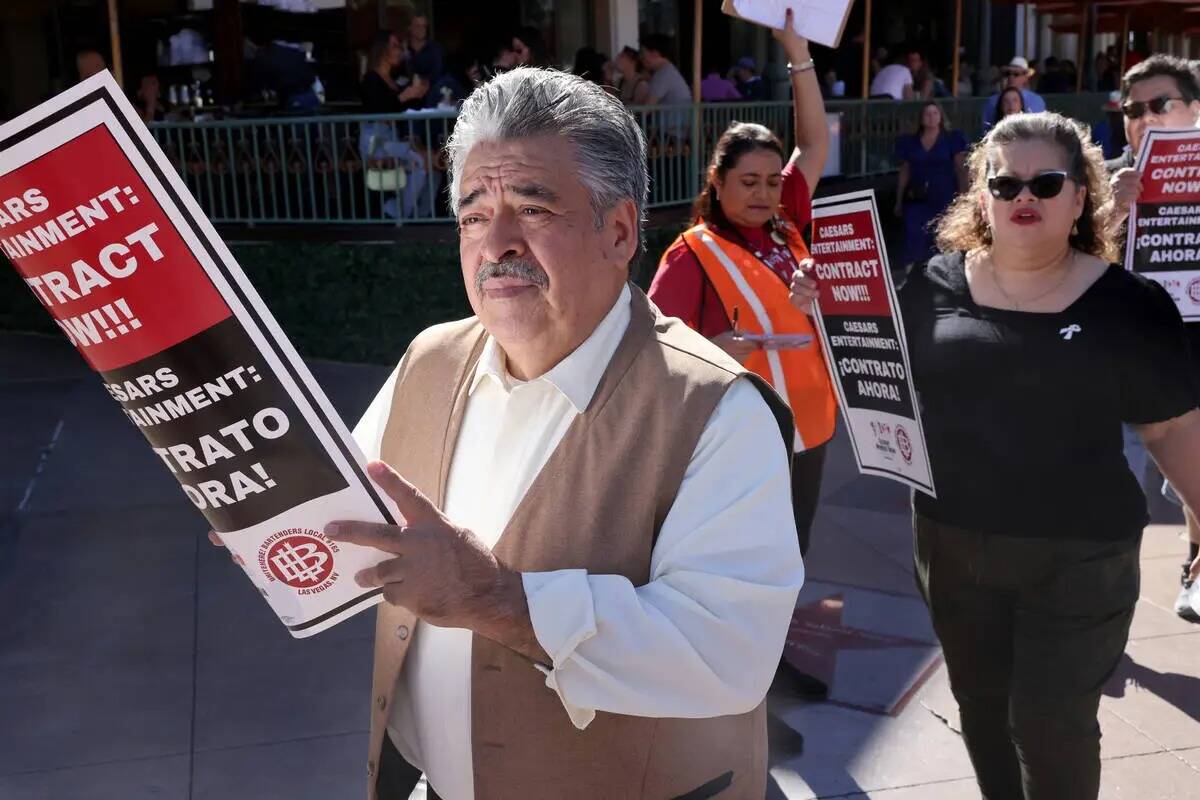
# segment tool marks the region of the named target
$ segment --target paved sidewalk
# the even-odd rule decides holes
[[[813,672],[829,677],[832,689],[829,703],[807,703],[773,692],[773,710],[806,737],[802,756],[775,758],[771,773],[778,788],[774,798],[871,798],[875,800],[976,800],[980,797],[959,733],[958,714],[927,614],[915,588],[911,559],[911,524],[907,493],[894,484],[856,474],[850,449],[839,442],[827,467],[823,501],[808,562],[808,582],[801,594],[799,608],[812,610],[801,622],[811,635]],[[1200,797],[1200,626],[1181,621],[1173,612],[1180,565],[1186,553],[1180,513],[1159,499],[1156,484],[1150,501],[1156,523],[1147,529],[1142,549],[1142,589],[1124,661],[1106,689],[1101,708],[1103,774],[1101,800],[1181,800]]]
[[[236,567],[203,537],[207,526],[75,352],[57,339],[0,333],[0,609],[0,794],[1,800],[335,800],[362,797],[372,618],[364,614],[318,637],[300,641],[290,638]],[[878,798],[889,800],[977,799],[935,639],[912,582],[906,491],[887,482],[858,476],[844,441],[833,446],[797,625],[804,647],[791,655],[833,686],[829,703],[805,703],[779,688],[770,697],[773,714],[805,735],[803,754],[794,739],[778,736],[773,743],[771,798]],[[1143,551],[1143,589],[1127,657],[1102,706],[1105,800],[1200,797],[1200,630],[1170,613],[1182,547],[1177,524],[1150,528]],[[317,363],[313,371],[346,420],[355,420],[387,373],[387,368]]]

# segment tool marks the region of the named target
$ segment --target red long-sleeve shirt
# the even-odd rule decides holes
[[[667,250],[650,287],[649,298],[668,316],[678,317],[708,339],[731,330],[732,325],[713,286],[707,277],[698,259],[680,236]],[[744,240],[789,287],[797,265],[788,247],[777,243],[770,236],[769,228],[744,228],[736,225],[736,231],[730,234],[731,238]],[[810,223],[812,215],[811,195],[803,173],[790,162],[783,170],[781,206],[788,219],[801,231]]]

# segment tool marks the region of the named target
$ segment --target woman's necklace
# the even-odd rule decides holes
[[[766,262],[766,257],[762,250],[752,244],[749,240],[738,228],[735,222],[733,232],[742,240],[746,248],[761,262]],[[787,245],[787,239],[779,229],[776,223],[771,222],[767,237],[772,242],[777,245],[782,247]]]
[[[1054,283],[1051,287],[1035,296],[1018,302],[1015,298],[1006,291],[1001,283],[993,262],[989,257],[988,266],[993,284],[1014,310],[1022,311],[1022,306],[1026,307],[1052,294],[1064,285],[1073,271],[1077,258],[1077,251],[1072,248],[1069,262],[1060,279]]]

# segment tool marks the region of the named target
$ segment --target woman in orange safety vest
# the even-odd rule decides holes
[[[800,232],[811,222],[811,195],[822,173],[829,145],[828,124],[807,41],[793,31],[789,10],[787,26],[774,34],[787,52],[794,103],[796,148],[789,159],[779,138],[763,125],[734,122],[722,135],[715,148],[703,191],[695,202],[692,226],[678,237],[662,257],[648,295],[666,315],[678,317],[770,384],[790,403],[795,421],[796,440],[792,474],[795,517],[802,554],[807,552],[819,494],[826,444],[834,433],[837,403],[812,321],[790,301],[791,287],[811,262]],[[742,334],[813,336],[808,347],[778,347],[746,341]],[[808,695],[823,696],[827,690],[822,682],[805,675],[801,689]]]

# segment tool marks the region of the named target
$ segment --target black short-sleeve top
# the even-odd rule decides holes
[[[1115,541],[1138,536],[1148,519],[1145,498],[1124,457],[1122,423],[1143,424],[1173,419],[1197,407],[1200,395],[1181,316],[1164,288],[1115,264],[1063,312],[1032,313],[977,306],[966,281],[964,253],[946,253],[912,267],[899,296],[938,498],[915,492],[915,511],[940,522],[1000,535]]]

